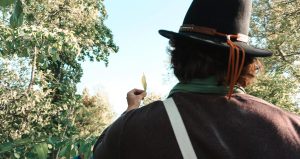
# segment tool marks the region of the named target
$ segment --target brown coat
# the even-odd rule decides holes
[[[231,100],[227,101],[225,96],[189,93],[175,93],[173,97],[183,119],[196,154],[199,159],[300,159],[300,117],[282,110],[258,98],[245,94],[234,94]],[[161,101],[156,102],[135,110],[133,110],[123,115],[111,125],[98,141],[94,155],[95,159],[181,159],[182,157],[167,115],[164,107]]]

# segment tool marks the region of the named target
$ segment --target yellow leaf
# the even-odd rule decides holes
[[[147,89],[147,85],[146,78],[143,72],[143,75],[141,79],[141,80],[143,87],[144,91],[148,90]]]

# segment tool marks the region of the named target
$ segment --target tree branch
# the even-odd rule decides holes
[[[284,52],[280,49],[278,47],[278,51],[279,55],[283,61],[287,62],[286,58],[285,57]]]
[[[300,52],[294,52],[296,53],[291,53],[287,55],[284,56],[286,57],[298,55],[300,55]]]
[[[34,49],[34,53],[32,61],[32,65],[31,74],[30,82],[28,86],[28,92],[31,90],[34,83],[35,73],[36,66],[37,52],[37,48],[35,45]]]

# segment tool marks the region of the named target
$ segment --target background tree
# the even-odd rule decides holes
[[[147,92],[147,96],[144,98],[143,103],[143,105],[146,105],[158,100],[162,100],[161,94],[160,96],[159,94],[152,92],[148,93]]]
[[[96,135],[94,136],[100,135],[98,130],[104,130],[107,126],[109,124],[113,121],[112,120],[116,115],[112,110],[108,101],[108,98],[105,93],[101,92],[98,92],[94,95],[90,95],[88,90],[85,88],[83,91],[82,100],[84,107],[81,107],[76,113],[76,119],[75,123],[77,128],[80,128],[80,133],[79,135],[84,137],[89,136]]]
[[[300,59],[300,40],[299,42],[300,34],[300,5],[299,0],[288,0],[284,1],[278,0],[254,0],[253,13],[251,27],[252,44],[262,48],[265,48],[273,51],[274,55],[270,58],[265,58],[261,59],[265,66],[264,74],[259,77],[257,83],[247,90],[249,93],[262,98],[274,104],[293,112],[300,113],[298,108],[299,102],[296,97],[299,93],[300,73],[299,65]]]
[[[103,61],[107,66],[108,62],[108,57],[111,53],[115,53],[118,49],[113,41],[111,32],[103,23],[107,15],[102,1],[88,0],[55,0],[51,1],[31,0],[10,0],[6,1],[0,1],[0,15],[2,18],[0,21],[0,56],[2,60],[0,62],[2,70],[0,78],[1,86],[1,101],[3,108],[0,113],[1,117],[1,121],[6,121],[5,126],[0,135],[6,137],[1,139],[0,144],[0,158],[4,157],[7,158],[13,157],[46,158],[49,152],[52,159],[64,156],[68,158],[73,155],[80,153],[84,153],[88,156],[95,137],[83,135],[80,123],[83,123],[80,114],[86,108],[81,95],[76,95],[76,85],[80,80],[82,76],[82,70],[80,62],[87,60],[92,61]],[[95,123],[86,123],[84,128],[89,129],[89,124]],[[92,134],[99,134],[101,130],[100,126],[97,133]],[[32,128],[32,130],[24,131],[28,128]],[[15,127],[8,126],[12,123]],[[20,80],[14,80],[17,76]],[[99,106],[90,108],[97,109]],[[9,60],[10,64],[4,62]],[[23,130],[16,133],[18,129]],[[8,110],[11,114],[6,114]]]

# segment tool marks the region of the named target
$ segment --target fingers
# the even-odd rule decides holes
[[[133,89],[135,95],[139,95],[143,93],[144,92],[146,91],[138,89]]]
[[[146,95],[146,92],[144,90],[138,89],[133,89],[127,93],[127,96],[132,96],[141,97],[142,100]]]
[[[127,100],[128,106],[127,110],[129,110],[134,109],[139,107],[142,99],[146,96],[146,92],[144,90],[138,89],[133,89],[127,93]]]
[[[143,98],[146,97],[147,93],[145,91],[143,92],[139,95],[141,98],[141,99],[145,99]]]

